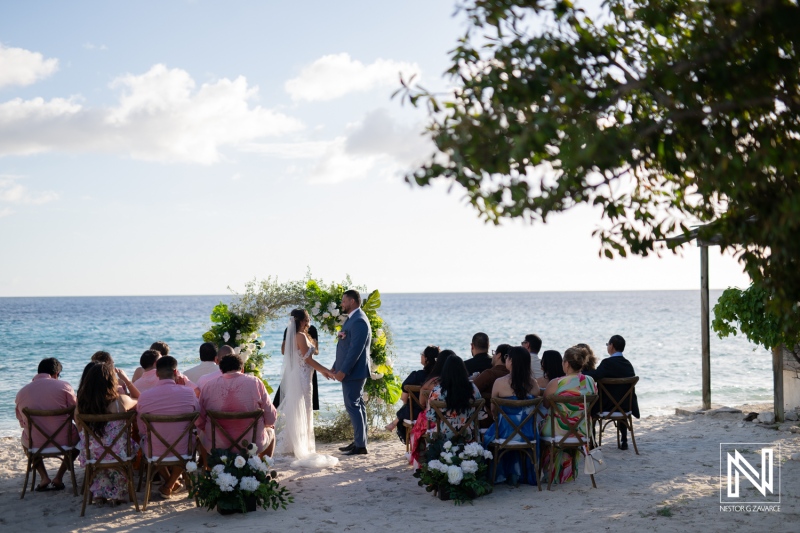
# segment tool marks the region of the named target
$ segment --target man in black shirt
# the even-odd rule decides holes
[[[488,353],[489,351],[489,338],[487,334],[480,332],[473,335],[471,346],[471,351],[472,357],[464,361],[466,367],[469,374],[479,373],[492,368],[492,360]]]

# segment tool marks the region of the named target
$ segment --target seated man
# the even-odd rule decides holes
[[[162,341],[157,341],[152,343],[149,350],[154,350],[159,353],[158,357],[165,356],[169,355],[170,351],[170,347],[166,342]],[[144,373],[147,369],[141,366],[134,371],[132,379],[134,382],[141,378]]]
[[[27,425],[27,419],[22,410],[26,408],[40,410],[54,410],[76,406],[76,396],[71,386],[66,382],[58,379],[62,369],[60,362],[54,358],[42,359],[38,366],[38,372],[31,382],[20,389],[16,396],[16,416],[22,428],[22,445],[27,449],[30,443],[29,434],[33,439],[33,449],[45,445],[46,439],[42,433],[34,429],[32,435]],[[41,459],[33,464],[41,478],[41,482],[34,490],[38,491],[61,490],[65,488],[62,479],[69,465],[67,461],[63,460],[55,477],[51,480]],[[60,430],[53,440],[61,447],[75,446],[78,441],[78,431],[72,423]],[[65,420],[65,417],[42,417],[35,420],[36,424],[49,434],[54,433]],[[48,442],[48,447],[54,446]]]
[[[623,337],[619,335],[613,335],[607,344],[607,351],[610,356],[602,361],[596,370],[587,370],[583,372],[597,381],[606,378],[628,378],[636,375],[632,365],[623,355],[626,343]],[[628,386],[616,385],[607,387],[609,394],[619,402],[628,390]],[[620,449],[627,450],[627,426],[623,423],[618,423],[620,434]],[[634,392],[632,396],[632,414],[637,418],[641,418],[637,398]],[[610,398],[604,397],[602,400],[604,408],[610,408],[614,405]],[[599,400],[593,410],[593,415],[599,410]]]
[[[521,344],[524,347],[528,350],[531,356],[531,366],[534,379],[538,379],[543,377],[543,371],[541,367],[541,361],[539,357],[539,353],[542,345],[542,340],[537,334],[527,334]]]
[[[150,454],[149,448],[145,440],[146,432],[146,425],[141,418],[142,414],[165,415],[174,415],[185,414],[199,411],[199,402],[192,389],[175,383],[180,375],[177,369],[177,360],[169,356],[159,358],[156,364],[156,374],[159,379],[158,384],[141,393],[136,410],[139,416],[137,422],[139,433],[143,438],[142,447],[143,453]],[[170,444],[176,440],[185,429],[185,425],[175,423],[169,424],[153,423],[154,429]],[[173,468],[171,472],[162,472],[162,476],[168,481],[159,489],[163,497],[169,498],[182,471],[180,468]],[[159,458],[168,448],[156,437],[152,443],[152,457]],[[175,447],[180,454],[188,448],[188,444]],[[186,440],[195,438],[191,429],[186,435]]]
[[[154,387],[160,382],[159,378],[157,374],[156,363],[162,356],[160,352],[151,349],[145,351],[140,358],[140,365],[145,370],[141,377],[135,383],[135,385],[141,393]],[[183,385],[189,387],[194,390],[196,395],[199,396],[199,388],[190,380],[180,373],[175,381],[179,385]]]
[[[489,338],[487,334],[480,332],[474,335],[472,339],[471,348],[472,357],[463,361],[469,375],[482,372],[491,368],[492,364],[491,358],[488,354],[489,348]]]
[[[209,382],[221,376],[222,373],[218,365],[220,360],[227,355],[235,355],[234,349],[228,345],[223,345],[216,354],[215,361],[215,372],[203,375],[199,379],[196,383],[201,392],[204,386]]]
[[[273,405],[262,381],[256,377],[243,373],[243,362],[237,355],[226,355],[220,361],[219,367],[223,374],[205,385],[200,396],[200,416],[197,420],[197,428],[202,434],[201,440],[206,452],[211,451],[211,425],[208,421],[206,411],[243,412],[264,409],[263,415],[257,422],[255,443],[258,447],[259,455],[272,455],[275,444],[274,424],[277,418],[277,411]],[[237,438],[251,423],[246,420],[220,420],[219,423],[233,438]],[[228,448],[232,445],[221,431],[216,431],[216,448]],[[250,440],[253,433],[249,432],[244,438]]]
[[[214,374],[218,373],[217,346],[213,343],[207,342],[200,345],[199,352],[201,363],[189,369],[184,373],[190,380],[199,385],[198,381],[203,376],[209,374]]]

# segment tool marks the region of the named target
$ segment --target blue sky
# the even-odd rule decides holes
[[[550,219],[543,227],[508,223],[499,228],[482,224],[457,189],[449,194],[444,186],[412,190],[400,176],[430,150],[422,136],[425,114],[393,99],[399,72],[416,73],[427,88],[445,91],[448,53],[465,27],[451,0],[395,2],[4,2],[0,13],[0,296],[186,294],[219,294],[250,279],[273,275],[285,280],[304,277],[307,267],[318,277],[337,281],[349,273],[357,283],[391,292],[692,289],[699,286],[699,252],[691,247],[680,257],[601,261],[591,233],[599,219],[587,208]],[[748,283],[734,259],[713,253],[711,287]]]

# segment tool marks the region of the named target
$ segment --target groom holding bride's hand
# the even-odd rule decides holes
[[[335,379],[342,383],[344,403],[354,429],[354,443],[339,449],[347,455],[356,455],[367,454],[367,421],[365,405],[362,397],[366,380],[369,376],[369,350],[371,343],[371,329],[366,316],[361,309],[361,296],[357,290],[349,290],[344,293],[341,306],[344,313],[348,313],[348,318],[342,327],[337,345],[335,362],[331,370]]]

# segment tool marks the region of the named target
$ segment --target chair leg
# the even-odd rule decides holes
[[[71,478],[73,487],[73,492],[74,496],[78,496],[77,481],[74,466],[74,459],[71,454],[67,458],[68,462],[69,460],[68,466],[70,473]]]
[[[638,449],[636,443],[634,434],[633,425],[632,419],[630,419],[629,430],[630,430],[631,438],[636,454],[639,455]]]
[[[148,461],[146,472],[146,479],[145,486],[143,503],[142,510],[145,511],[151,495],[152,481],[152,464]],[[141,484],[141,476],[140,478],[140,486]]]
[[[85,470],[85,474],[83,484],[83,497],[80,517],[85,516],[85,511],[87,503],[89,496],[89,488],[91,484],[91,479],[93,472],[92,465],[87,463]]]
[[[550,466],[548,474],[549,479],[548,482],[548,491],[550,491],[553,480],[555,473],[555,447],[551,445],[550,450]]]
[[[28,459],[26,471],[25,476],[24,483],[20,499],[23,499],[25,495],[26,489],[27,491],[28,482],[32,467],[32,461],[29,455]]]
[[[128,479],[129,499],[134,503],[136,511],[140,513],[140,509],[138,503],[138,498],[134,489],[133,476],[133,468],[131,463],[128,463],[125,468],[126,468]]]
[[[141,459],[140,457],[139,472],[139,477],[137,486],[136,490],[138,492],[142,490],[142,483],[143,477],[145,474],[145,460],[144,455],[143,453]]]
[[[593,488],[597,488],[594,475],[592,474],[590,474],[590,476],[592,483]]]

